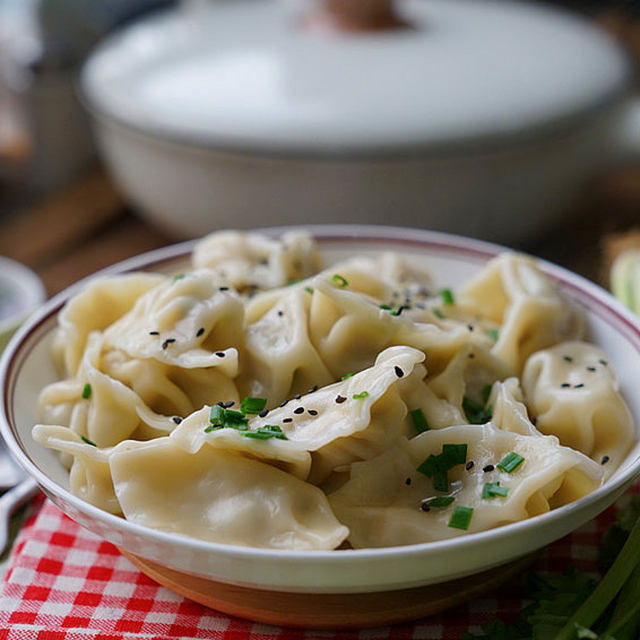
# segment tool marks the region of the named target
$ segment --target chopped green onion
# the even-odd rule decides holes
[[[392,307],[386,304],[381,304],[380,303],[379,308],[386,311],[390,311]]]
[[[336,283],[341,287],[347,287],[348,285],[348,281],[342,276],[338,274],[334,274],[332,278],[332,282]]]
[[[304,289],[307,293],[312,294],[313,294],[314,291],[312,287],[308,286],[305,286]]]
[[[243,414],[257,414],[261,412],[265,407],[267,402],[267,398],[253,397],[245,397],[241,403],[240,409]]]
[[[288,440],[287,436],[282,431],[280,427],[276,425],[265,425],[253,431],[246,431],[241,434],[245,437],[263,440],[273,438],[284,440]]]
[[[442,455],[450,468],[459,464],[465,464],[467,457],[467,444],[443,444],[442,449]]]
[[[497,468],[507,473],[511,473],[517,469],[524,461],[524,458],[518,454],[514,452],[510,452],[497,464]]]
[[[445,319],[445,317],[439,309],[435,308],[433,308],[432,311],[435,316],[440,319]]]
[[[457,465],[466,463],[467,448],[467,444],[444,444],[442,448],[442,453],[435,455],[432,454],[419,465],[417,470],[427,476],[433,478],[434,488],[439,491],[448,491],[449,486],[447,474],[448,470]]]
[[[414,425],[418,433],[422,433],[426,431],[430,430],[430,428],[422,410],[423,409],[418,408],[410,412],[411,417]]]
[[[302,279],[294,278],[290,278],[287,283],[288,286],[290,286],[298,283],[302,281]]]
[[[492,385],[490,384],[485,384],[482,389],[481,394],[482,395],[482,399],[485,405],[488,401],[492,390]]]
[[[248,420],[243,413],[229,409],[225,409],[219,405],[214,405],[211,409],[209,421],[215,426],[231,428],[244,431],[248,428],[247,426]]]
[[[467,530],[469,526],[473,513],[473,508],[461,506],[456,506],[448,524],[449,527],[465,530]]]
[[[439,293],[443,301],[443,304],[450,306],[455,304],[453,292],[450,289],[446,288],[439,291]]]
[[[506,497],[510,488],[505,487],[501,487],[499,481],[494,483],[485,483],[483,488],[482,497],[484,499],[490,499],[496,497]]]
[[[83,387],[82,394],[82,398],[85,399],[89,399],[91,396],[92,392],[92,388],[90,384],[86,383]]]
[[[423,501],[423,504],[429,507],[445,507],[449,505],[454,502],[455,498],[451,496],[444,496],[440,497],[436,497]]]
[[[364,392],[357,393],[352,396],[354,400],[355,399],[363,399],[369,396],[369,393],[366,391],[362,391]]]
[[[341,377],[341,381],[344,381],[351,377],[355,375],[355,373],[348,373]]]
[[[462,407],[468,421],[472,424],[485,424],[492,418],[492,407],[484,408],[481,404],[466,396],[463,398]]]
[[[448,472],[439,470],[434,474],[433,481],[435,490],[443,492],[447,492],[449,489],[449,485],[447,473]]]
[[[213,431],[218,430],[223,428],[222,425],[208,425],[208,426],[204,428],[204,432],[207,433],[209,433]]]
[[[176,275],[173,277],[173,281],[175,284],[175,282],[185,278],[187,276],[183,273],[181,273]]]
[[[499,337],[499,330],[495,328],[493,328],[489,330],[488,329],[487,333],[490,338],[495,342],[497,342]]]
[[[89,439],[84,436],[81,435],[80,437],[83,442],[92,446],[97,447],[96,443],[95,443]]]

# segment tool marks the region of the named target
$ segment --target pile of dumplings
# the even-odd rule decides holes
[[[231,231],[212,234],[196,244],[189,270],[174,274],[129,273],[96,279],[68,302],[60,314],[52,351],[61,379],[43,389],[39,398],[39,424],[32,429],[35,441],[58,452],[68,471],[72,493],[101,509],[148,527],[224,544],[303,551],[395,546],[435,541],[489,529],[535,516],[582,497],[597,488],[623,460],[635,438],[633,422],[604,352],[583,340],[585,325],[581,312],[556,290],[532,259],[512,253],[500,254],[459,290],[435,289],[429,274],[395,254],[353,258],[325,268],[313,239],[303,232],[288,232],[278,239]]]

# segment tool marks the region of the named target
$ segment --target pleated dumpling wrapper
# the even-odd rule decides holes
[[[377,458],[352,464],[350,480],[328,497],[336,516],[351,530],[348,540],[354,548],[379,547],[424,543],[489,529],[528,518],[573,501],[589,493],[601,484],[601,467],[582,454],[561,446],[554,436],[528,436],[502,431],[490,422],[484,425],[462,425],[424,432],[409,441],[402,441]],[[435,489],[435,475],[428,472],[439,468],[439,460],[446,469],[446,484]]]
[[[145,526],[214,542],[262,548],[312,551],[333,549],[340,545],[349,532],[334,516],[323,491],[277,468],[228,450],[207,446],[201,447],[196,454],[187,453],[168,437],[147,442],[124,442],[114,448],[109,459],[116,495],[127,520]]]
[[[618,384],[602,350],[588,343],[572,341],[537,353],[530,357],[525,367],[522,380],[526,401],[540,431],[557,436],[562,444],[577,449],[604,466],[607,477],[618,467],[636,439],[632,415],[619,391]]]

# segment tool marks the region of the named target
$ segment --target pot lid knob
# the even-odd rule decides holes
[[[313,27],[319,27],[335,31],[378,31],[395,29],[408,26],[406,22],[400,19],[395,11],[393,0],[325,0],[307,23]]]

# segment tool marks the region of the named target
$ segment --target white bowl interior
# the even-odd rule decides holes
[[[58,309],[70,293],[63,292],[23,327],[10,344],[0,366],[0,377],[3,381],[4,413],[3,433],[15,455],[57,503],[78,522],[126,550],[174,568],[220,581],[268,589],[305,592],[360,592],[403,588],[442,581],[483,570],[522,556],[568,533],[610,505],[640,472],[640,443],[636,444],[623,463],[603,487],[583,499],[542,516],[497,529],[441,542],[384,549],[328,552],[276,552],[209,543],[140,527],[92,507],[68,493],[68,475],[55,453],[36,444],[30,437],[39,390],[58,378],[49,354]],[[315,229],[326,257],[331,262],[357,254],[374,254],[393,249],[429,268],[438,287],[455,287],[468,280],[499,247],[428,232],[366,228],[360,230],[361,238],[353,238],[342,228]],[[560,268],[543,263],[544,269],[559,283],[566,295],[576,301],[586,311],[591,340],[603,348],[620,382],[621,389],[635,419],[636,431],[640,422],[640,396],[635,389],[640,373],[640,325],[637,319],[600,288]],[[190,246],[186,243],[181,249],[171,248],[154,252],[116,266],[116,270],[148,268],[173,272],[181,270],[175,256]]]

